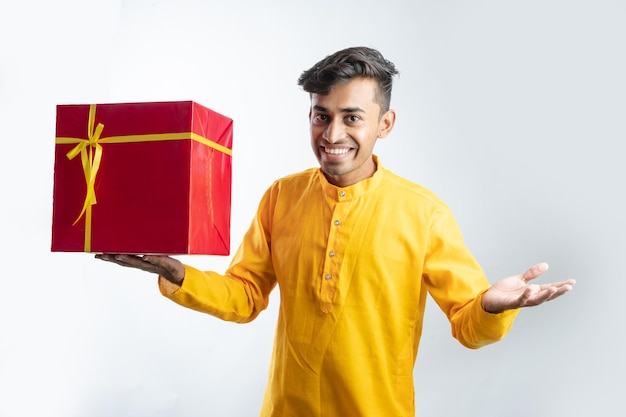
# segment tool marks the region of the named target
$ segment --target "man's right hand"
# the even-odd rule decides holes
[[[181,286],[184,280],[185,270],[183,265],[179,260],[163,255],[139,255],[117,254],[96,254],[94,258],[115,263],[122,266],[134,268],[157,274],[163,277],[174,284]]]

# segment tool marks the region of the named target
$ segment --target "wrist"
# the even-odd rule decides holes
[[[172,270],[170,274],[164,275],[164,278],[173,284],[180,286],[182,286],[184,280],[185,274],[185,269],[182,263],[181,264],[178,260],[177,263]]]
[[[487,294],[489,290],[487,290],[481,295],[480,302],[482,310],[487,313],[492,314],[498,314],[502,313],[505,309],[495,307],[491,301],[490,300],[488,294]]]

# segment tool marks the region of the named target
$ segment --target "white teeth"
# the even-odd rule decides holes
[[[349,148],[338,148],[340,149],[332,148],[334,149],[325,148],[325,153],[329,154],[338,155],[345,154],[349,152]]]

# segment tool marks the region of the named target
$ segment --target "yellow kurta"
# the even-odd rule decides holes
[[[475,348],[502,339],[510,327],[517,311],[493,315],[482,311],[479,295],[490,286],[483,272],[464,244],[460,231],[448,207],[431,192],[384,169],[377,160],[378,168],[374,176],[349,187],[339,188],[329,184],[319,169],[311,169],[276,181],[263,196],[256,216],[225,275],[199,271],[188,266],[182,288],[160,279],[161,292],[181,305],[231,321],[246,322],[255,318],[267,305],[270,293],[277,283],[280,289],[280,306],[269,379],[261,416],[328,417],[364,416],[414,416],[413,368],[417,354],[427,293],[431,295],[450,320],[453,335],[465,346]]]

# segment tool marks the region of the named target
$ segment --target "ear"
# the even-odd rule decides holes
[[[390,109],[380,118],[379,122],[378,133],[377,138],[385,138],[392,130],[395,124],[396,114],[394,110]]]

